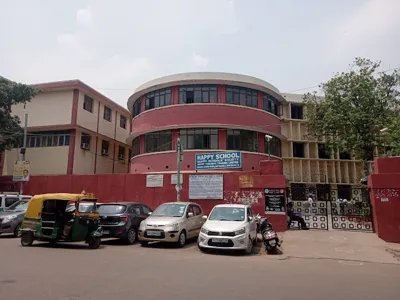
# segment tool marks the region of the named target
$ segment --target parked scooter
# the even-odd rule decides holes
[[[259,215],[256,216],[257,224],[257,232],[261,233],[264,246],[268,254],[277,254],[280,246],[281,246],[282,242],[280,241],[278,236],[271,224],[268,217],[262,217]]]

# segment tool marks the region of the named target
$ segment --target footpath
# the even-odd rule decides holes
[[[282,259],[292,258],[315,259],[327,259],[349,261],[380,263],[391,264],[400,264],[400,244],[393,244],[387,243],[379,238],[375,233],[358,232],[338,231],[322,231],[310,230],[306,231],[300,230],[289,230],[281,235],[283,242],[282,248],[283,252]]]

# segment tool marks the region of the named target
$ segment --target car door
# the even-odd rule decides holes
[[[255,239],[257,234],[257,225],[256,221],[254,217],[251,209],[249,205],[247,208],[247,214],[248,218],[247,218],[249,223],[250,235],[252,239]]]
[[[131,212],[133,223],[132,225],[136,228],[139,228],[140,222],[144,219],[143,212],[140,205],[132,205],[131,208]]]
[[[187,206],[186,215],[185,225],[187,232],[187,238],[192,238],[196,236],[196,217],[194,213],[194,206],[191,204]],[[187,216],[190,214],[188,213],[193,213],[193,216],[191,217]]]
[[[195,229],[194,227],[195,232],[195,236],[198,236],[200,232],[200,230],[203,225],[205,221],[202,217],[203,215],[203,213],[201,207],[197,205],[193,205],[194,214],[195,222]]]

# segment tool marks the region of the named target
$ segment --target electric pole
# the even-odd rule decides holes
[[[181,183],[180,177],[181,175],[181,152],[182,154],[181,143],[179,136],[176,143],[177,157],[177,183],[176,187],[177,195],[177,202],[180,202],[180,193],[182,188]]]
[[[23,143],[23,147],[22,147],[20,152],[21,154],[21,160],[24,161],[25,161],[25,156],[27,140],[27,128],[28,118],[28,114],[25,114],[24,133]],[[24,194],[23,193],[23,181],[20,181],[20,195]]]

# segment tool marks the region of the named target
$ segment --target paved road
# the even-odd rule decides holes
[[[52,248],[46,244],[35,243],[32,248],[21,248],[19,240],[0,236],[1,265],[0,270],[0,298],[9,300],[18,299],[62,300],[93,299],[99,300],[108,299],[203,299],[269,299],[353,299],[372,300],[400,299],[400,265],[336,261],[332,260],[294,259],[279,260],[277,256],[256,255],[246,257],[235,255],[205,254],[199,253],[194,243],[183,249],[176,249],[169,247],[142,248],[138,245],[126,246],[113,241],[107,241],[99,250],[88,250],[84,244],[62,245]]]

